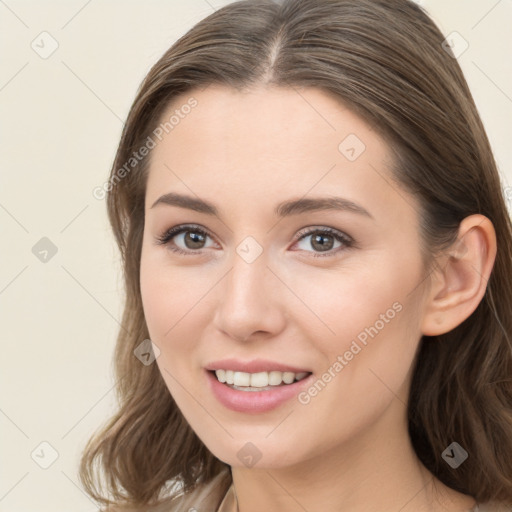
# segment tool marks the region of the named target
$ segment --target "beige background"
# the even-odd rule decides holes
[[[98,510],[78,486],[76,472],[79,451],[94,429],[106,419],[114,404],[111,357],[122,309],[122,292],[118,256],[107,224],[105,201],[93,198],[92,190],[106,181],[124,120],[139,83],[160,55],[195,23],[227,2],[210,0],[120,1],[24,1],[0,0],[1,69],[0,73],[1,157],[0,220],[2,227],[2,263],[0,271],[0,303],[2,334],[0,417],[1,440],[0,511],[89,511]],[[504,188],[512,184],[512,60],[509,53],[512,46],[512,2],[508,0],[429,0],[420,2],[429,10],[446,36],[456,30],[470,45],[459,59],[482,116],[501,171]],[[45,236],[58,249],[55,255],[48,253],[46,262],[41,262],[31,250]],[[45,54],[58,42],[58,48],[49,56]]]

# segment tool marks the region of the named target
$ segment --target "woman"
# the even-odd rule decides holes
[[[512,505],[512,291],[512,230],[490,146],[462,72],[439,30],[417,4],[404,0],[287,0],[282,4],[254,0],[231,3],[199,23],[167,51],[146,76],[128,116],[107,188],[109,217],[123,257],[127,297],[116,353],[120,410],[88,444],[81,463],[82,481],[90,494],[111,510],[326,511],[508,511]],[[95,478],[95,462],[101,461],[105,489]]]

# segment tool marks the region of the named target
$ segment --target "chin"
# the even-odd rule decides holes
[[[296,447],[301,445],[301,443],[288,437],[286,438],[289,442],[285,444],[283,438],[276,435],[273,440],[264,437],[272,430],[267,430],[267,433],[261,437],[248,435],[241,440],[231,439],[219,444],[218,439],[210,443],[205,444],[212,454],[224,463],[236,468],[272,469],[288,467],[300,463],[302,459],[297,451]],[[275,436],[274,432],[271,436]]]

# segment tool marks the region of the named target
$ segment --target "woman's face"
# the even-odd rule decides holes
[[[389,148],[371,127],[328,95],[317,89],[258,88],[244,93],[213,85],[204,90],[179,97],[161,118],[165,123],[177,111],[171,129],[157,131],[147,183],[141,277],[143,306],[151,339],[161,352],[156,362],[172,396],[190,425],[213,454],[232,466],[284,467],[361,443],[370,448],[386,428],[406,435],[406,406],[411,367],[420,340],[425,278],[420,251],[417,201],[391,180]],[[209,369],[236,371],[234,384],[264,386],[262,391],[238,390],[218,381]],[[187,197],[192,205],[209,204],[195,209],[164,196],[171,193]],[[168,238],[166,232],[180,225],[187,229]],[[321,200],[332,199],[330,208],[316,208]],[[220,380],[231,377],[220,372]]]

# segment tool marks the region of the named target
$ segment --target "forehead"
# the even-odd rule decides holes
[[[320,152],[327,152],[326,157],[339,157],[339,143],[350,133],[354,141],[359,139],[358,150],[363,148],[382,152],[386,151],[385,145],[367,124],[337,99],[324,91],[314,88],[297,88],[261,86],[241,91],[214,84],[202,91],[198,90],[175,98],[160,118],[163,123],[181,110],[190,112],[178,118],[174,116],[174,122],[179,121],[172,128],[172,134],[180,136],[181,141],[186,139],[198,150],[223,152],[235,150],[237,157],[243,154],[261,159],[276,158],[280,160],[285,157],[302,160],[309,155],[317,158]],[[196,102],[194,109],[184,109],[192,97]],[[173,146],[173,138],[164,134],[169,146]],[[180,152],[177,140],[172,150]],[[188,158],[195,158],[192,153]]]
[[[397,189],[397,185],[390,180],[391,152],[382,138],[364,121],[339,101],[323,91],[312,88],[297,89],[293,88],[260,87],[245,92],[212,84],[203,91],[195,90],[177,97],[161,115],[161,123],[168,122],[174,114],[172,128],[162,134],[151,154],[151,162],[147,186],[146,201],[149,205],[161,194],[174,190],[202,197],[216,203],[235,204],[241,207],[255,201],[262,205],[268,200],[269,208],[284,198],[308,195],[338,195],[371,206],[376,214],[396,209],[396,198],[386,189]],[[193,108],[184,108],[192,97],[196,103]],[[402,204],[402,210],[396,215],[403,215],[407,206]]]

